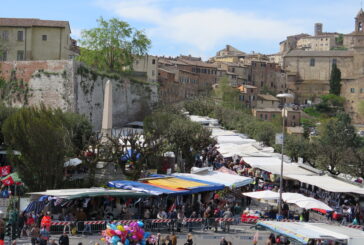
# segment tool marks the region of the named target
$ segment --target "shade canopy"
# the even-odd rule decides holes
[[[82,188],[78,189],[65,189],[49,190],[42,192],[31,192],[27,194],[35,195],[39,195],[44,196],[42,195],[57,197],[67,199],[73,199],[89,197],[106,196],[129,197],[137,197],[150,196],[150,194],[136,191],[128,190],[117,190],[101,188]]]
[[[249,156],[264,157],[269,157],[271,153],[266,153],[258,149],[250,143],[243,144],[227,143],[223,143],[217,146],[218,150],[222,155],[224,157],[231,157],[235,155],[243,157]]]
[[[83,161],[77,158],[73,158],[64,163],[64,167],[68,167],[77,166],[81,164],[82,162]]]
[[[250,165],[255,168],[257,168],[276,174],[280,175],[281,165],[281,159],[277,157],[244,157],[244,161],[248,163]],[[294,163],[288,163],[284,162],[283,165],[283,176],[286,177],[289,175],[318,175],[315,173],[305,169]]]
[[[252,178],[248,177],[219,172],[220,171],[202,171],[197,174],[181,173],[174,173],[173,176],[181,177],[185,177],[198,180],[211,182],[223,185],[230,188],[244,186],[249,184],[253,181]]]
[[[131,190],[143,192],[148,193],[154,195],[161,195],[163,194],[174,195],[181,194],[179,195],[189,194],[190,192],[191,191],[185,189],[177,190],[168,189],[151,185],[148,184],[135,181],[121,180],[117,180],[119,181],[110,181],[108,182],[108,186],[114,188],[127,190]]]
[[[304,244],[308,243],[310,239],[331,240],[346,240],[348,245],[361,245],[364,239],[364,232],[358,229],[349,228],[344,226],[333,225],[321,223],[292,222],[263,221],[260,221],[256,224],[265,227],[272,231],[276,232],[280,234],[296,240]]]
[[[333,211],[334,210],[323,202],[310,197],[307,197],[301,194],[297,193],[292,193],[286,192],[288,193],[282,193],[282,197],[283,201],[287,203],[294,204],[302,208],[309,209],[321,209],[329,211]],[[251,192],[243,193],[243,195],[248,196],[252,198],[270,200],[275,200],[279,199],[279,193],[268,190],[263,191]]]
[[[230,143],[231,144],[239,144],[239,145],[243,144],[247,144],[256,143],[256,140],[252,139],[246,139],[238,135],[220,135],[215,137],[219,145]]]
[[[294,179],[307,184],[313,185],[330,192],[343,193],[348,192],[346,193],[351,193],[364,194],[364,188],[358,186],[353,184],[351,184],[328,175],[318,176],[314,176],[294,175],[287,175],[288,178]]]

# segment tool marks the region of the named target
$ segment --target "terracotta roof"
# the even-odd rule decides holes
[[[297,50],[293,50],[283,56],[286,57],[349,57],[354,55],[355,54],[351,51],[341,50],[319,51],[311,51]]]
[[[254,108],[253,110],[257,111],[258,112],[282,112],[282,110],[278,108]]]
[[[217,65],[216,64],[208,63],[201,61],[195,61],[183,59],[179,59],[177,60],[185,64],[186,65],[190,65],[204,67],[217,68]]]
[[[51,27],[59,27],[64,28],[67,26],[69,26],[69,22],[67,21],[44,20],[32,18],[0,18],[0,26],[15,27],[30,27],[34,26]]]
[[[257,97],[264,100],[273,101],[279,101],[277,98],[271,95],[267,94],[258,94]]]

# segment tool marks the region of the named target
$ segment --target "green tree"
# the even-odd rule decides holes
[[[4,125],[3,124],[8,117],[13,114],[16,110],[15,108],[5,106],[4,104],[0,103],[0,125]],[[4,142],[4,138],[1,127],[0,130],[0,144],[1,146]]]
[[[238,109],[236,108],[242,107],[242,103],[240,103],[239,98],[239,90],[235,88],[232,87],[229,82],[227,77],[223,77],[219,79],[217,88],[215,90],[215,98],[219,100],[222,104],[224,107]]]
[[[297,162],[299,157],[302,158],[304,162],[307,162],[314,166],[315,148],[312,143],[310,143],[308,139],[304,138],[303,136],[291,135],[287,135],[285,141],[285,146],[284,153],[288,155],[293,161]]]
[[[81,38],[80,42],[81,48],[81,55],[79,56],[79,60],[99,70],[111,72],[119,72],[126,67],[131,65],[135,56],[145,55],[150,46],[151,42],[143,32],[132,27],[128,23],[115,18],[113,18],[108,21],[102,18],[97,19],[98,27],[88,30],[84,30],[81,34]]]
[[[322,124],[319,130],[319,136],[316,140],[316,162],[321,168],[326,170],[333,174],[338,174],[344,169],[345,169],[348,162],[348,158],[349,156],[348,152],[350,149],[354,149],[360,146],[361,142],[355,131],[355,128],[351,124],[351,120],[348,115],[343,113],[339,113],[336,118],[331,118]]]
[[[341,72],[339,68],[336,67],[338,66],[334,63],[332,66],[332,69],[330,79],[330,94],[333,94],[338,96],[340,95],[341,85]]]
[[[63,113],[59,110],[49,109],[42,105],[40,108],[22,108],[7,118],[2,127],[3,132],[6,144],[12,148],[21,151],[21,156],[15,160],[15,167],[21,177],[29,188],[34,191],[43,190],[50,188],[52,189],[61,187],[63,182],[63,167],[65,158],[71,151],[71,140],[66,128],[63,123]]]

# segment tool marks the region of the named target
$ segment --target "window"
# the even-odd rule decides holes
[[[260,119],[263,119],[263,114],[260,114]]]
[[[292,117],[293,120],[296,118],[294,114]]]
[[[265,121],[266,120],[268,119],[268,115],[266,113],[264,116]]]
[[[364,89],[362,88],[360,88],[360,93],[363,93],[364,91]]]
[[[24,60],[24,51],[22,50],[18,50],[17,53],[17,60],[20,61]]]
[[[333,59],[332,61],[333,62],[331,63],[336,65],[337,63],[337,59]]]
[[[353,93],[355,93],[355,88],[350,88],[350,92]]]
[[[152,62],[152,64],[155,64],[155,59],[153,59]]]
[[[7,31],[3,31],[2,34],[2,40],[7,41],[8,41],[9,32]]]
[[[42,39],[43,41],[47,41],[47,35],[42,35]]]
[[[235,68],[233,66],[231,70],[233,72],[235,72]]]
[[[0,53],[0,61],[6,61],[7,59],[7,51],[3,51],[1,55]]]
[[[312,58],[310,60],[310,66],[315,66],[315,60],[316,59]]]
[[[272,118],[275,118],[276,115],[274,114],[272,114]]]
[[[261,81],[261,87],[263,87],[263,81]]]
[[[23,41],[24,40],[23,31],[18,31],[17,36],[17,40],[19,41]]]
[[[155,76],[155,72],[156,71],[152,70],[152,76]]]

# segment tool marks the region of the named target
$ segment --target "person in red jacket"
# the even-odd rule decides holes
[[[43,216],[42,220],[41,221],[41,227],[45,227],[49,232],[51,224],[51,219],[50,212],[47,212],[47,214]]]

